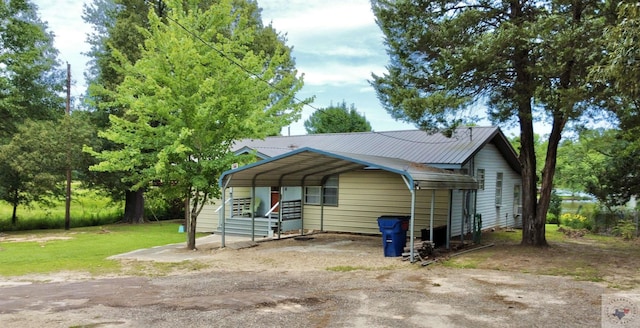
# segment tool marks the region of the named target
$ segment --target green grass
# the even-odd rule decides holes
[[[123,206],[121,202],[113,202],[110,197],[104,195],[94,190],[76,188],[73,189],[71,207],[71,227],[93,226],[113,223],[118,221],[123,216]],[[17,216],[18,220],[16,225],[11,225],[11,219],[13,207],[5,201],[0,201],[0,231],[10,231],[64,228],[65,208],[65,204],[64,200],[52,200],[53,206],[49,207],[35,203],[28,207],[21,205],[17,207]]]
[[[5,239],[21,238],[34,241],[6,242],[0,243],[0,275],[7,276],[14,276],[32,273],[46,273],[64,271],[84,271],[94,274],[102,274],[121,271],[122,267],[119,261],[107,260],[107,257],[143,248],[186,241],[186,235],[178,232],[178,223],[168,222],[137,225],[126,224],[72,229],[68,231],[58,230],[15,232],[6,235]],[[63,240],[57,240],[51,238],[70,238]]]

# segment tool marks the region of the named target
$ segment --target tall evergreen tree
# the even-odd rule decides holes
[[[448,1],[438,0],[372,0],[373,9],[380,27],[386,36],[385,41],[390,57],[389,72],[381,76],[373,75],[373,84],[383,105],[393,117],[414,123],[426,131],[449,130],[471,118],[466,109],[478,104],[487,105],[489,117],[497,123],[518,124],[520,128],[520,160],[522,164],[523,210],[523,227],[522,244],[545,246],[545,218],[549,205],[555,170],[557,150],[563,131],[568,124],[579,124],[583,118],[608,105],[603,94],[607,89],[588,81],[588,69],[597,63],[604,52],[601,32],[605,27],[616,23],[615,6],[620,1],[594,0],[556,0],[536,1],[518,0],[502,1],[480,0]],[[537,197],[536,163],[534,129],[536,118],[552,126],[540,186],[541,194]]]

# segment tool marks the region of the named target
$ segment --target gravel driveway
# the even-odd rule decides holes
[[[437,264],[425,267],[381,255],[380,237],[323,234],[306,241],[288,240],[260,243],[255,247],[236,250],[201,247],[196,258],[181,250],[176,249],[200,264],[197,269],[182,269],[163,276],[127,276],[103,278],[92,278],[66,273],[62,282],[53,277],[22,277],[6,279],[0,288],[0,321],[3,327],[368,327],[601,327],[601,294],[618,292],[597,283],[578,281],[566,277],[546,276],[492,270],[456,269]],[[136,260],[129,259],[127,263],[135,264]]]

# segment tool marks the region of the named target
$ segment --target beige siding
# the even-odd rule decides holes
[[[218,216],[219,214],[215,211],[219,206],[220,201],[217,201],[217,204],[208,204],[204,206],[202,211],[198,217],[196,229],[196,232],[208,233],[212,233],[217,230],[218,220]]]
[[[339,175],[339,185],[338,206],[323,206],[323,216],[322,229],[326,231],[333,231],[374,234],[379,234],[377,219],[383,215],[411,215],[411,195],[405,183],[399,175],[383,171],[356,171]],[[419,233],[420,229],[428,227],[432,192],[428,190],[418,190],[416,194],[416,219],[415,232]],[[448,214],[449,194],[447,190],[436,191],[436,199],[434,215],[434,226],[446,225]],[[321,205],[304,205],[304,229],[321,229]]]

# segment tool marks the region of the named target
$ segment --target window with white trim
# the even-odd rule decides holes
[[[309,187],[305,187],[305,192],[304,199],[305,204],[316,205],[320,205],[321,193],[321,187],[319,186],[307,186]]]
[[[503,179],[503,173],[501,172],[497,172],[496,179],[495,199],[495,203],[497,207],[502,205]]]
[[[485,188],[485,169],[477,169],[477,175],[476,175],[478,183],[479,187],[478,185],[479,190],[484,190]]]
[[[521,190],[521,186],[519,185],[514,185],[513,202],[514,214],[517,215],[521,215],[522,213],[522,207]]]
[[[335,175],[328,178],[322,187],[320,186],[311,186],[305,187],[305,191],[304,200],[305,204],[314,205],[321,205],[321,198],[324,205],[337,206],[338,204],[338,177],[339,176]]]

